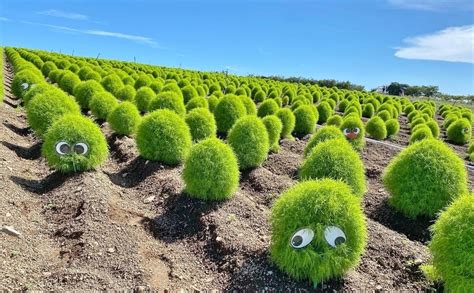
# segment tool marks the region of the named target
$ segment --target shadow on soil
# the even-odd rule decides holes
[[[38,142],[28,147],[25,147],[17,145],[4,141],[0,142],[8,148],[16,153],[16,155],[24,159],[31,160],[35,160],[41,157],[41,152],[42,142]]]
[[[31,128],[29,127],[21,128],[10,123],[4,122],[3,125],[18,135],[23,136],[27,136],[32,133]]]
[[[26,190],[41,195],[52,191],[60,186],[69,178],[76,176],[81,173],[66,174],[56,171],[39,180],[32,179],[28,179],[16,176],[11,176],[10,178],[13,182],[21,187]]]

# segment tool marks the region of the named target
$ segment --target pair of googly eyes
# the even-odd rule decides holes
[[[290,240],[290,244],[293,248],[298,249],[303,248],[310,244],[314,237],[314,231],[308,228],[303,228],[294,233]],[[346,242],[346,238],[345,234],[339,227],[333,226],[327,226],[324,231],[324,237],[327,243],[332,247],[336,247]]]
[[[89,148],[87,144],[83,143],[77,143],[75,144],[71,147],[68,143],[64,141],[61,141],[57,143],[55,147],[56,151],[59,155],[64,155],[69,154],[74,152],[75,153],[79,155],[85,155],[88,151]]]
[[[343,130],[344,135],[346,136],[350,134],[353,134],[358,135],[360,133],[360,129],[357,127],[356,127],[352,129],[346,128]]]

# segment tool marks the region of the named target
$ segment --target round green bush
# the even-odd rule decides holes
[[[135,98],[135,103],[137,107],[140,112],[147,112],[150,106],[151,101],[156,97],[156,96],[155,92],[149,87],[143,86],[136,91]]]
[[[123,101],[132,101],[135,99],[136,91],[134,87],[130,85],[126,85],[124,86],[116,92],[115,96],[120,100]]]
[[[215,118],[218,132],[224,135],[228,133],[228,132],[238,119],[246,115],[246,110],[244,105],[242,101],[238,97],[234,95],[228,94],[221,98],[218,103],[214,111]]]
[[[81,83],[81,81],[79,77],[74,73],[70,71],[66,71],[61,77],[58,83],[60,88],[64,90],[66,92],[72,95],[75,87],[79,84]]]
[[[379,117],[385,121],[386,121],[393,118],[391,114],[388,110],[383,110],[377,113],[378,118]]]
[[[13,79],[11,88],[14,95],[18,98],[22,99],[29,89],[33,84],[38,84],[43,83],[45,82],[42,76],[40,76],[34,71],[28,69],[24,69],[16,73]]]
[[[276,200],[271,211],[271,233],[270,256],[274,263],[281,269],[297,280],[310,279],[315,287],[321,282],[344,275],[347,271],[357,265],[364,251],[367,237],[367,232],[365,218],[358,198],[353,195],[349,187],[342,182],[329,179],[300,182],[286,191]]]
[[[425,125],[429,127],[431,131],[434,138],[438,138],[440,134],[440,129],[438,124],[437,121],[433,119],[428,119],[430,120],[426,122]]]
[[[261,119],[255,116],[248,115],[239,119],[234,125],[229,132],[228,138],[228,142],[234,151],[238,159],[239,164],[239,168],[243,170],[246,169],[260,166],[266,158],[270,147],[268,134],[265,126]]]
[[[299,174],[300,179],[304,180],[330,178],[343,181],[350,186],[354,194],[361,198],[366,190],[364,166],[358,154],[344,138],[340,139],[330,139],[319,143],[310,151],[308,156],[304,161],[301,167]]]
[[[400,127],[398,120],[393,118],[386,121],[385,124],[387,132],[387,136],[390,137],[396,136],[398,134]]]
[[[469,145],[467,151],[468,154],[470,154],[474,152],[474,140],[472,140]]]
[[[79,83],[74,89],[73,94],[76,99],[76,100],[83,110],[84,109],[89,109],[89,105],[90,101],[94,95],[100,92],[103,92],[104,90],[100,83],[94,80],[89,80]]]
[[[322,102],[317,106],[318,116],[318,123],[321,124],[325,123],[332,114],[333,110],[330,105],[326,102]]]
[[[77,172],[93,169],[102,164],[108,158],[108,148],[106,140],[99,127],[89,119],[76,114],[67,114],[55,121],[45,134],[42,149],[42,153],[50,166],[64,173]]]
[[[184,101],[185,104],[189,102],[192,99],[199,96],[198,92],[196,90],[193,86],[189,85],[187,85],[181,89]]]
[[[304,137],[305,135],[313,133],[316,127],[316,123],[319,119],[317,110],[316,112],[313,107],[309,105],[304,105],[297,108],[294,112],[295,119],[295,123],[294,132],[297,137]]]
[[[216,108],[218,103],[219,103],[219,98],[213,95],[207,98],[208,102],[209,109],[213,114],[215,109]]]
[[[343,119],[341,116],[336,114],[337,115],[333,115],[330,117],[329,118],[326,123],[327,125],[331,125],[339,127],[342,125]]]
[[[142,73],[134,83],[134,85],[133,83],[134,89],[138,90],[139,89],[146,86],[150,86],[152,82],[152,79],[147,75],[143,74]]]
[[[44,63],[41,69],[41,73],[42,72],[44,76],[48,76],[51,71],[57,69],[57,67],[55,63],[51,61],[48,61]]]
[[[387,131],[385,123],[383,119],[378,116],[374,116],[367,121],[365,128],[366,132],[373,138],[377,140],[384,140],[387,136]]]
[[[193,140],[196,141],[215,136],[217,128],[213,114],[204,108],[195,108],[188,113],[185,118],[185,121],[189,127]]]
[[[422,124],[424,124],[426,122],[424,118],[420,117],[416,118],[414,118],[412,122],[410,124],[410,128],[412,129],[416,126]]]
[[[80,108],[73,98],[60,91],[48,91],[44,93],[36,95],[35,98],[30,101],[27,108],[27,115],[28,123],[35,132],[38,137],[42,138],[47,130],[57,119],[66,114],[80,114]]]
[[[101,84],[104,88],[107,91],[115,95],[124,85],[122,81],[118,75],[114,74],[109,74],[111,75],[108,75],[101,80]]]
[[[172,91],[166,91],[158,94],[156,96],[150,103],[149,107],[149,111],[151,112],[158,109],[168,109],[173,111],[184,118],[186,111],[186,109],[182,99],[179,95]]]
[[[277,103],[272,99],[266,99],[266,100],[262,102],[258,108],[257,115],[260,117],[264,117],[268,115],[272,115],[276,113],[279,109],[279,107]]]
[[[257,109],[255,104],[251,98],[247,96],[243,95],[238,97],[242,98],[241,99],[243,103],[246,110],[247,115],[256,115],[257,113]]]
[[[89,103],[89,108],[91,109],[91,113],[98,119],[102,120],[106,120],[109,114],[118,106],[118,102],[116,98],[110,93],[105,91],[101,91],[93,95]]]
[[[370,118],[374,115],[375,110],[373,105],[371,104],[365,104],[363,108],[362,115],[363,117]]]
[[[206,98],[197,96],[191,99],[190,99],[186,105],[186,109],[188,112],[196,108],[203,108],[208,109],[208,102]]]
[[[56,87],[53,86],[47,83],[41,83],[39,84],[34,84],[29,87],[28,91],[24,94],[23,99],[24,106],[27,107],[29,102],[33,99],[36,95],[52,91],[60,92],[58,93],[62,95],[62,91]]]
[[[423,215],[432,217],[448,204],[456,197],[467,192],[467,174],[464,166],[464,162],[444,143],[435,139],[425,139],[410,146],[405,149],[396,157],[390,163],[384,172],[383,177],[383,181],[385,186],[391,195],[389,202],[399,211],[412,218]]]
[[[474,207],[474,196],[470,194],[464,194],[459,197],[450,204],[445,211],[441,213],[438,219],[432,227],[433,237],[428,247],[432,255],[432,265],[428,267],[435,272],[436,279],[441,279],[444,283],[445,290],[449,292],[474,292],[474,277],[472,274],[474,271],[474,255],[472,252],[474,249],[474,240],[472,236],[474,233]]]
[[[470,123],[469,120],[465,119],[466,118],[461,118],[452,123],[451,124],[447,129],[447,136],[448,140],[454,143],[459,145],[463,145],[470,141],[472,134],[472,128]]]
[[[328,125],[323,127],[316,131],[316,132],[311,138],[305,147],[304,152],[304,157],[307,157],[316,145],[324,141],[331,139],[336,139],[340,138],[344,139],[345,137],[341,130],[337,127]]]
[[[365,145],[365,129],[362,121],[360,118],[353,116],[348,116],[343,119],[343,123],[341,124],[340,128],[348,141],[350,142],[354,149],[358,151],[362,151]]]
[[[424,124],[420,124],[422,125],[417,126],[417,128],[411,135],[409,140],[409,144],[412,144],[419,141],[426,139],[433,138],[432,132],[431,131],[429,127]]]
[[[281,132],[283,128],[283,125],[280,119],[275,115],[266,115],[262,120],[267,130],[267,131],[269,138],[270,147],[270,151],[277,153],[278,152],[280,148],[279,143]]]
[[[282,127],[281,135],[280,135],[282,139],[286,138],[287,139],[291,139],[293,138],[291,134],[293,132],[295,125],[295,119],[296,119],[292,111],[288,108],[283,108],[278,110],[275,114],[280,120],[282,123],[283,129]]]
[[[185,161],[182,175],[186,186],[186,193],[193,197],[205,200],[222,200],[230,198],[237,189],[239,184],[239,169],[237,159],[231,148],[227,144],[216,138],[209,138],[198,143],[192,147]]]
[[[140,114],[136,106],[131,102],[125,101],[121,103],[108,115],[107,120],[111,127],[114,132],[120,135],[130,135],[135,133],[138,126],[141,120]]]
[[[137,130],[136,139],[138,150],[141,156],[149,160],[160,161],[169,165],[175,165],[184,160],[192,145],[192,138],[188,127],[184,120],[175,112],[168,109],[160,109],[146,115],[142,120]]]

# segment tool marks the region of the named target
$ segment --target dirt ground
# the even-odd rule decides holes
[[[5,61],[5,102],[0,107],[0,225],[11,226],[22,234],[19,238],[0,232],[1,288],[9,290],[61,290],[128,289],[140,292],[156,289],[207,291],[314,291],[309,281],[294,281],[273,265],[268,256],[270,234],[268,221],[271,205],[281,192],[296,182],[296,176],[306,140],[294,141],[282,140],[280,153],[270,155],[262,167],[242,174],[239,190],[232,199],[221,203],[207,203],[187,197],[183,192],[183,183],[180,177],[181,167],[170,167],[138,157],[133,139],[108,135],[111,156],[103,167],[95,171],[66,176],[50,170],[39,152],[41,144],[28,129],[24,110],[10,92],[12,70]],[[368,189],[363,205],[367,218],[369,237],[365,253],[360,264],[343,278],[320,284],[316,291],[418,291],[442,290],[426,280],[420,270],[420,265],[426,263],[429,257],[426,246],[429,236],[430,219],[410,220],[397,213],[387,205],[388,195],[381,182],[381,172],[399,150],[369,141],[362,155],[366,170]],[[403,132],[398,139],[391,142],[403,145]],[[109,127],[105,124],[101,126],[106,134]]]

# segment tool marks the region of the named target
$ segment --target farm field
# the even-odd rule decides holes
[[[408,99],[303,85],[274,82],[268,80],[156,67],[114,61],[89,59],[26,49],[8,48],[3,57],[4,97],[0,109],[1,124],[0,129],[0,221],[21,233],[20,237],[5,234],[1,236],[2,286],[8,290],[52,290],[133,289],[141,292],[151,289],[241,291],[383,291],[443,291],[443,283],[426,279],[421,267],[430,263],[431,256],[427,244],[431,240],[430,227],[437,218],[424,216],[409,218],[388,203],[390,195],[383,182],[383,171],[402,150],[419,142],[409,142],[420,129],[425,133],[419,140],[438,137],[463,161],[469,191],[474,187],[474,168],[469,159],[469,145],[472,129],[460,131],[468,138],[462,143],[454,144],[447,133],[449,116],[427,102],[412,103]],[[240,171],[238,186],[228,199],[220,201],[205,201],[188,195],[183,177],[183,157],[176,163],[165,163],[166,159],[152,159],[138,146],[140,129],[123,135],[112,126],[108,117],[100,119],[97,110],[82,105],[76,114],[93,119],[106,141],[109,153],[99,166],[70,171],[69,165],[52,162],[41,149],[49,136],[31,125],[31,110],[42,94],[33,95],[25,106],[26,94],[35,90],[34,84],[46,84],[64,92],[67,97],[75,96],[75,88],[82,82],[96,79],[102,83],[113,72],[120,77],[120,88],[104,89],[122,106],[126,100],[140,107],[138,101],[121,90],[129,84],[134,97],[141,87],[136,88],[139,80],[151,88],[152,81],[161,81],[154,94],[166,93],[166,85],[175,85],[184,94],[190,88],[191,95],[182,97],[186,101],[183,115],[192,111],[189,100],[205,104],[195,107],[211,109],[210,96],[219,102],[228,97],[246,96],[255,107],[253,116],[268,117],[282,107],[296,113],[299,108],[308,106],[321,118],[327,105],[330,115],[324,120],[316,118],[313,130],[293,132],[293,137],[280,138],[279,132],[275,151],[266,150],[263,162]],[[365,124],[384,110],[390,117],[381,121],[396,119],[401,130],[391,137],[376,138],[370,134],[358,153],[363,164],[366,190],[360,202],[366,221],[367,238],[365,248],[359,263],[342,276],[320,282],[317,287],[307,279],[297,280],[289,276],[272,261],[269,253],[272,235],[271,221],[272,207],[282,193],[300,182],[299,172],[305,160],[305,149],[313,135],[325,127],[329,118],[335,115],[345,119],[356,117]],[[13,93],[15,76],[20,66],[39,69],[44,79],[27,84],[19,97]],[[445,112],[455,112],[451,122],[474,119],[470,110],[449,106]],[[164,108],[178,112],[174,106],[162,105],[152,110],[149,105],[140,111],[140,120]],[[47,61],[61,67],[54,82],[54,76],[43,71]],[[218,122],[217,137],[224,141],[232,141],[231,131],[221,131]],[[81,77],[80,68],[88,67],[97,77]],[[264,115],[266,101],[272,101],[278,108]],[[60,81],[66,74],[73,75],[74,87]],[[404,112],[409,106],[420,113],[415,119]],[[371,115],[363,115],[357,108],[365,109],[368,104],[373,108]],[[432,134],[428,122],[438,126],[439,135]],[[416,119],[421,119],[423,125],[414,132]],[[217,81],[227,84],[210,92]],[[261,90],[255,91],[246,85],[257,84]],[[209,85],[202,80],[217,80]],[[345,100],[349,105],[344,109],[341,105]],[[182,84],[168,80],[188,81]],[[293,91],[291,98],[284,94]]]

